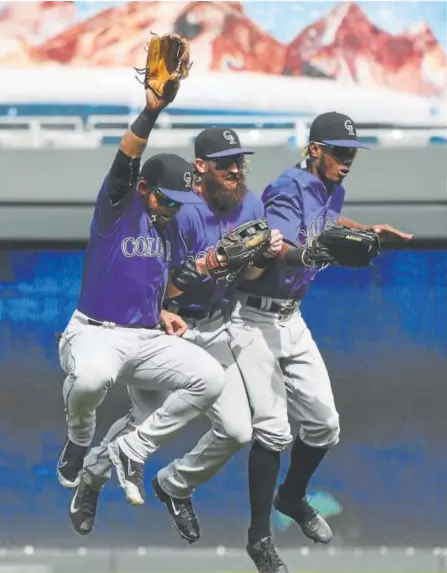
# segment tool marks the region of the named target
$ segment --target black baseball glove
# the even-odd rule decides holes
[[[243,269],[248,265],[253,262],[263,253],[267,251],[270,245],[271,231],[265,218],[261,218],[240,225],[234,229],[218,242],[215,249],[208,251],[206,257],[206,264],[209,274],[219,286],[232,283]]]
[[[183,292],[189,291],[197,286],[205,277],[200,274],[196,266],[196,263],[193,257],[188,257],[182,267],[173,269],[170,276],[171,283],[179,290]]]
[[[302,254],[302,261],[305,266],[312,266],[321,267],[329,265],[351,267],[365,267],[370,265],[372,261],[380,252],[380,242],[379,235],[371,231],[365,231],[342,226],[335,226],[326,230],[313,240],[309,247],[304,250]]]
[[[261,255],[269,249],[271,232],[266,219],[262,218],[239,225],[218,242],[215,248],[208,250],[205,259],[206,274],[201,274],[198,269],[197,263],[192,257],[188,258],[182,267],[173,269],[170,278],[173,285],[181,291],[185,292],[195,288],[197,284],[207,279],[208,274],[219,287],[229,286],[247,265],[258,260]]]

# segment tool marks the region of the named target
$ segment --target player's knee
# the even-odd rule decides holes
[[[77,394],[94,394],[109,389],[115,382],[117,375],[116,369],[104,361],[99,360],[88,364],[75,366],[70,375],[73,380],[72,390]]]
[[[200,381],[198,384],[198,390],[209,403],[212,404],[219,398],[223,390],[225,382],[225,375],[222,366],[214,359],[210,356],[210,360],[201,366],[200,373]]]
[[[317,423],[309,424],[303,424],[300,431],[300,436],[303,442],[312,447],[322,447],[329,448],[335,446],[339,440],[340,432],[339,417],[337,413],[335,413],[323,422],[318,424]]]
[[[251,423],[251,419],[244,420],[238,419],[233,419],[229,420],[223,420],[220,427],[216,428],[216,432],[221,434],[232,443],[235,450],[241,449],[251,443],[253,434],[253,431]]]
[[[323,446],[327,448],[333,447],[339,442],[340,428],[339,422],[339,418],[338,414],[330,418],[326,421],[325,428],[323,432]]]
[[[253,432],[253,437],[263,446],[267,449],[271,451],[276,451],[281,452],[287,449],[293,440],[293,437],[289,429],[285,429],[282,431],[273,433],[261,431],[255,428]]]

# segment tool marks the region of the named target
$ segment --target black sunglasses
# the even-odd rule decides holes
[[[208,161],[214,161],[216,170],[226,170],[230,168],[236,163],[237,168],[241,170],[245,167],[245,156],[241,154],[241,155],[226,156],[222,157],[214,158],[204,158]]]
[[[165,206],[171,208],[180,208],[182,204],[178,202],[173,200],[168,197],[157,188],[153,187],[152,189],[156,196],[157,196],[157,200],[160,206]]]
[[[342,162],[348,160],[353,160],[357,153],[358,149],[354,147],[342,147],[330,145],[323,143],[317,143],[319,145],[326,148],[331,156],[338,161]]]

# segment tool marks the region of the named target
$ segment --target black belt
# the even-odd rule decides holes
[[[216,310],[211,312],[206,312],[202,310],[197,309],[185,308],[181,308],[177,310],[177,314],[183,318],[194,320],[201,320],[211,318],[217,314],[222,312],[220,310]]]
[[[296,310],[298,303],[297,301],[291,301],[281,304],[272,301],[270,307],[266,309],[262,307],[262,298],[252,297],[254,296],[248,296],[245,301],[246,305],[259,310],[263,310],[267,312],[275,313],[280,314],[290,314]]]
[[[147,326],[133,325],[121,325],[117,324],[115,325],[121,328],[140,329],[153,329],[157,327],[158,325]],[[106,321],[98,321],[91,319],[87,319],[87,323],[90,325],[95,326],[104,326],[106,325]]]

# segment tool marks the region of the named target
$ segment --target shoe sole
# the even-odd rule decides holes
[[[57,477],[60,484],[66,489],[70,490],[74,489],[79,486],[81,479],[81,471],[78,475],[78,476],[75,481],[71,481],[65,478],[61,473],[58,467],[57,470]]]
[[[128,483],[125,477],[125,472],[122,463],[120,459],[120,452],[118,444],[108,443],[108,449],[109,455],[112,462],[115,467],[118,479],[120,486],[124,489],[126,498],[131,504],[139,506],[144,504],[144,500],[139,493],[137,498],[137,496],[133,496],[132,492],[129,492]]]
[[[83,531],[78,530],[72,520],[70,519],[72,527],[72,528],[74,531],[76,533],[82,536],[83,536],[87,535],[91,533],[93,529],[93,525],[92,528],[90,530],[85,532]]]
[[[192,539],[185,535],[178,526],[173,515],[172,514],[166,501],[161,498],[166,495],[158,483],[157,478],[152,479],[152,487],[155,498],[163,504],[166,508],[172,525],[182,539],[186,541],[190,544],[194,543],[200,539],[200,534],[197,539]]]
[[[58,480],[61,485],[66,489],[70,490],[75,488],[79,485],[81,477],[80,476],[82,470],[82,466],[76,479],[73,482],[64,477],[60,470],[61,464],[66,465],[62,461],[65,454],[66,448],[67,448],[68,440],[66,440],[63,447],[58,459],[56,471]]]

